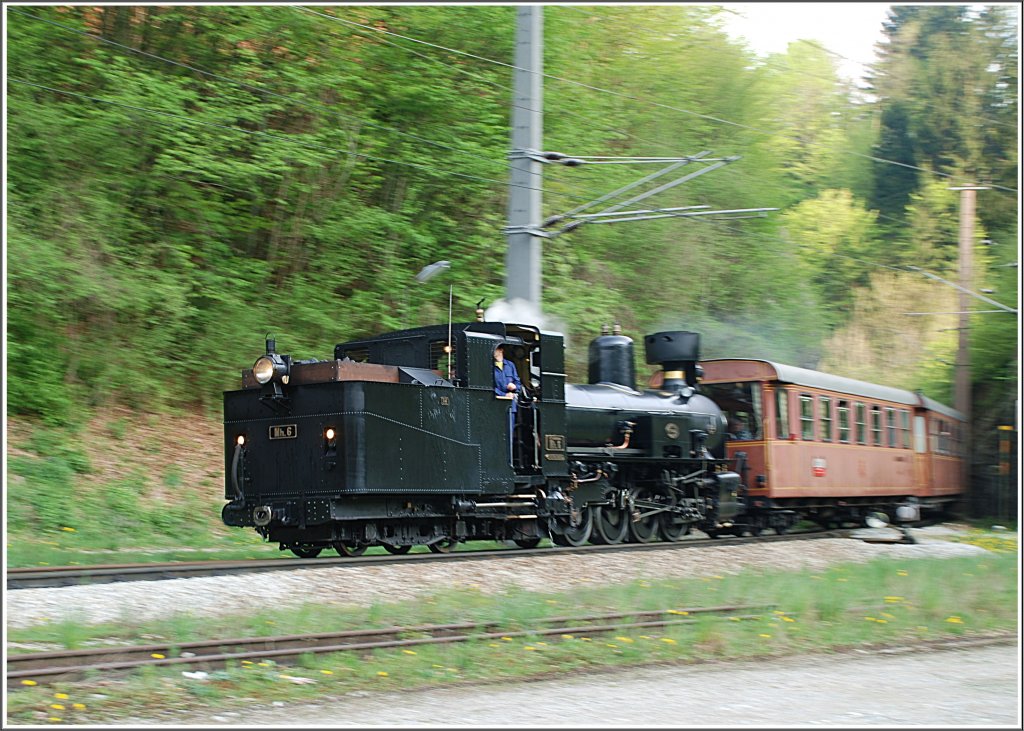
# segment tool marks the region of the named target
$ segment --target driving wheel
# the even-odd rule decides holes
[[[664,496],[659,495],[652,489],[647,486],[633,489],[634,510],[629,523],[629,532],[632,539],[639,543],[649,543],[659,540],[663,512],[657,507],[651,504],[662,502]]]
[[[605,544],[618,544],[626,540],[629,528],[630,516],[627,510],[606,505],[593,508],[594,513],[593,522],[593,531],[590,539],[592,543]]]
[[[331,544],[340,556],[347,557],[357,557],[362,555],[365,551],[367,547],[366,545],[359,545],[352,543],[338,541]]]
[[[292,547],[290,552],[301,558],[316,558],[321,552],[323,548],[316,547]]]
[[[567,525],[562,534],[552,532],[552,539],[557,545],[566,546],[577,547],[586,543],[592,534],[593,522],[593,512],[586,508],[581,511],[580,521],[577,526]]]
[[[434,553],[441,553],[446,554],[452,552],[458,543],[457,539],[448,537],[428,545],[429,550]]]

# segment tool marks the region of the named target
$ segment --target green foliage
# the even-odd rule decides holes
[[[260,351],[266,331],[295,357],[328,357],[336,342],[445,319],[448,285],[453,284],[456,318],[503,294],[510,70],[506,67],[373,32],[380,28],[507,64],[512,62],[514,7],[346,7],[168,6],[22,7],[8,14],[8,312],[9,414],[38,415],[51,425],[76,424],[83,410],[116,402],[149,411],[196,408],[211,414]],[[742,159],[643,202],[643,206],[781,207],[766,220],[673,219],[584,228],[544,242],[544,308],[569,335],[568,372],[576,380],[585,374],[584,346],[603,322],[619,321],[631,335],[667,327],[705,330],[705,355],[765,356],[814,368],[832,331],[846,327],[876,264],[933,266],[941,275],[955,259],[956,203],[931,171],[1016,187],[1017,29],[1011,8],[894,6],[882,59],[873,71],[874,99],[866,100],[838,79],[833,58],[808,42],[761,60],[725,34],[717,6],[547,7],[545,15],[545,148],[583,155],[738,155]],[[544,169],[545,215],[561,213],[651,172],[653,168],[613,165]],[[978,319],[976,380],[992,404],[1010,392],[1015,321]],[[994,190],[979,201],[980,230],[1000,244],[1002,262],[1019,236],[1014,197]],[[447,278],[415,286],[414,273],[438,258],[453,262]],[[1013,271],[982,273],[1012,302]],[[929,383],[941,390],[950,377],[927,349]],[[124,508],[145,484],[133,478],[115,489]],[[178,519],[169,511],[151,520],[164,531]],[[872,156],[926,170],[870,161]]]

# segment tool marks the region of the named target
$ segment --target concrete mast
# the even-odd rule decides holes
[[[509,190],[506,262],[506,300],[524,299],[539,312],[541,308],[541,198],[542,164],[534,158],[542,146],[543,70],[543,11],[541,6],[520,6],[517,11],[513,106],[511,118],[512,133],[510,158],[512,167]]]

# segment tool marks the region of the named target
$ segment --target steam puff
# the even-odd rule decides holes
[[[536,305],[524,299],[516,298],[511,300],[499,299],[485,310],[484,320],[537,326],[544,330],[567,333],[568,329],[564,322],[554,317],[542,313]]]

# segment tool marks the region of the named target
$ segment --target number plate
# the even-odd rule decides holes
[[[284,439],[291,439],[297,437],[297,424],[287,424],[285,425],[278,425],[269,427],[269,437],[271,440]]]

